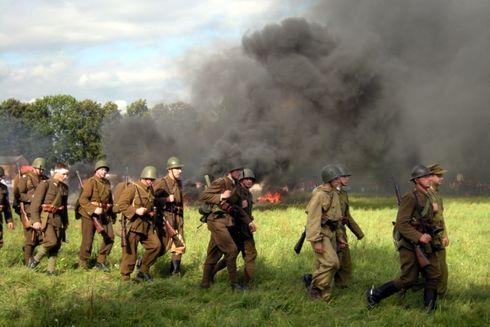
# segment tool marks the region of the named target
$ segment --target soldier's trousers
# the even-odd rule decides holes
[[[80,248],[79,256],[80,262],[87,262],[91,255],[94,238],[96,232],[95,227],[91,219],[83,217],[81,218],[82,236],[82,240]],[[103,225],[105,231],[105,235],[100,235],[101,239],[99,247],[98,255],[97,260],[98,263],[105,263],[106,259],[106,256],[110,254],[114,241],[114,232],[112,222],[109,221],[108,223]]]
[[[147,235],[133,232],[129,232],[129,234],[127,242],[130,249],[130,253],[128,253],[126,248],[122,248],[122,260],[120,270],[121,274],[124,279],[127,279],[133,271],[137,260],[137,249],[138,243],[141,243],[145,249],[142,259],[140,270],[143,273],[148,273],[151,266],[153,265],[157,258],[161,248],[161,243],[157,235],[154,231],[149,231]]]
[[[244,271],[244,278],[245,282],[250,282],[254,274],[255,270],[255,260],[257,256],[257,253],[254,240],[253,238],[248,238],[243,240],[241,244],[237,245],[240,253],[240,251],[245,264]],[[226,268],[226,263],[224,259],[221,259],[215,267],[214,274],[215,274],[225,268]]]
[[[335,233],[331,238],[324,236],[322,240],[323,252],[322,254],[314,252],[315,258],[315,269],[312,275],[312,286],[320,290],[322,298],[326,301],[330,300],[332,296],[332,289],[334,276],[340,265],[338,256],[336,252],[336,242]]]
[[[23,228],[24,234],[24,244],[23,248],[24,254],[24,261],[27,265],[29,258],[33,256],[35,248],[40,244],[41,244],[42,239],[39,232],[34,231],[32,228]],[[27,212],[31,208],[27,205],[25,205],[25,209]],[[30,219],[30,214],[28,214],[28,219]],[[21,219],[23,219],[22,216]]]
[[[0,250],[3,246],[3,225],[1,219],[1,215],[0,217]]]
[[[207,225],[211,233],[211,237],[208,245],[207,254],[204,266],[203,284],[210,282],[204,279],[208,278],[206,272],[213,271],[215,266],[223,254],[228,272],[230,283],[238,283],[236,259],[238,255],[238,249],[225,223],[217,219],[215,220],[208,220]]]
[[[417,283],[419,275],[421,272],[425,280],[425,288],[432,289],[437,289],[441,277],[438,258],[436,254],[428,255],[428,257],[430,264],[426,268],[422,270],[417,260],[415,252],[409,249],[403,247],[399,249],[401,272],[399,278],[394,280],[395,286],[399,289],[408,289]]]
[[[45,248],[49,257],[53,256],[57,256],[57,252],[58,253],[61,246],[62,241],[61,240],[61,230],[58,228],[50,224],[47,224],[43,234],[41,246]]]
[[[445,295],[447,291],[448,275],[448,268],[446,258],[446,250],[440,250],[442,251],[437,251],[436,254],[438,260],[440,273],[441,275],[440,281],[437,288],[437,292],[439,296],[443,296]]]
[[[342,249],[338,254],[339,261],[340,263],[340,267],[337,271],[335,275],[335,283],[340,286],[346,286],[350,280],[352,275],[352,264],[349,246],[347,244],[346,247]]]

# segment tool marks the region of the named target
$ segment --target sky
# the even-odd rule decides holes
[[[47,95],[68,94],[80,99],[91,99],[103,103],[110,101],[116,102],[122,110],[128,104],[140,98],[147,100],[150,105],[189,99],[189,85],[186,76],[196,63],[196,58],[208,56],[231,47],[239,46],[243,35],[261,28],[268,23],[292,16],[300,16],[316,1],[280,0],[213,0],[207,1],[185,0],[149,0],[141,1],[119,0],[96,0],[73,1],[49,0],[0,0],[0,101],[10,98],[15,98],[27,102]]]

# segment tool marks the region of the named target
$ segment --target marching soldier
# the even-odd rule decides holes
[[[4,247],[3,246],[3,220],[2,216],[4,217],[7,224],[9,230],[14,230],[14,224],[12,219],[12,215],[9,201],[8,192],[8,187],[1,182],[4,176],[4,168],[0,167],[0,248]]]
[[[174,276],[180,276],[180,269],[182,256],[185,252],[184,229],[183,208],[182,179],[182,170],[183,166],[177,157],[170,157],[167,161],[167,175],[156,180],[153,185],[155,192],[155,203],[160,214],[163,214],[165,218],[177,232],[182,243],[177,245],[173,240],[166,235],[165,231],[165,227],[161,219],[157,219],[157,224],[156,229],[163,247],[160,252],[160,256],[169,250],[171,254],[170,274]]]
[[[437,292],[440,276],[438,258],[434,253],[434,236],[435,224],[433,207],[428,192],[431,185],[432,173],[426,166],[418,165],[412,170],[411,179],[415,186],[413,190],[403,196],[398,211],[395,229],[401,236],[397,238],[401,269],[400,277],[368,291],[367,296],[368,307],[373,308],[383,299],[403,289],[408,289],[416,283],[421,272],[425,280],[424,303],[427,312],[432,312],[436,309]]]
[[[244,288],[238,282],[236,260],[238,253],[238,249],[229,230],[234,224],[234,219],[240,219],[246,226],[250,226],[252,222],[251,218],[246,215],[235,214],[236,207],[241,207],[241,201],[236,192],[237,183],[243,169],[244,168],[235,164],[229,170],[227,175],[214,181],[200,196],[201,201],[211,205],[211,212],[207,217],[207,225],[211,235],[208,246],[206,259],[203,269],[203,275],[201,285],[202,288],[209,288],[212,280],[214,269],[222,255],[224,256],[231,286],[233,290],[243,290]]]
[[[309,294],[312,299],[317,299],[321,298],[327,302],[331,300],[334,276],[339,266],[339,259],[337,255],[337,245],[338,233],[341,233],[341,225],[342,215],[338,192],[336,191],[341,185],[340,176],[342,175],[339,169],[334,165],[325,165],[322,170],[322,176],[323,184],[314,189],[312,196],[306,208],[307,215],[306,234],[306,239],[311,242],[315,256],[315,263],[316,269],[311,276],[305,275],[305,281]]]
[[[94,237],[96,230],[101,236],[101,242],[96,263],[95,268],[101,271],[108,272],[109,268],[106,264],[106,258],[109,254],[112,248],[114,241],[113,223],[115,220],[115,215],[112,211],[113,202],[110,183],[106,176],[109,170],[107,162],[103,160],[99,160],[95,165],[94,175],[86,181],[83,185],[79,200],[80,205],[78,212],[81,217],[82,239],[79,256],[79,266],[87,269],[88,261],[91,255]]]
[[[154,194],[152,186],[153,182],[157,177],[157,171],[155,167],[151,166],[145,166],[141,173],[139,181],[127,185],[120,197],[118,205],[122,213],[128,221],[126,228],[128,234],[120,237],[126,237],[127,245],[122,251],[122,260],[120,270],[122,280],[129,280],[135,266],[137,258],[137,249],[138,243],[141,243],[145,249],[140,268],[135,279],[137,281],[146,281],[150,282],[153,280],[149,272],[150,268],[156,260],[161,250],[161,243],[157,235],[154,230],[154,219],[155,215],[154,206]]]
[[[238,220],[235,226],[230,229],[233,238],[237,246],[239,252],[241,252],[245,263],[244,272],[244,281],[247,286],[250,283],[255,271],[255,261],[257,254],[253,234],[256,230],[256,225],[253,221],[252,211],[253,207],[253,197],[249,189],[254,185],[256,179],[255,175],[251,169],[245,168],[241,174],[237,188],[237,192],[242,202],[242,207],[245,211],[252,221],[248,226]],[[224,259],[221,259],[215,267],[213,274],[213,276],[219,271],[227,267]]]
[[[33,222],[32,228],[43,233],[42,242],[38,250],[37,254],[29,259],[29,268],[35,269],[42,258],[47,254],[48,256],[48,263],[47,270],[48,274],[53,275],[55,271],[57,256],[58,252],[65,237],[65,233],[68,226],[67,199],[68,197],[68,186],[64,183],[68,176],[69,171],[66,165],[62,163],[57,163],[54,168],[52,179],[41,181],[36,189],[31,202],[31,218]]]
[[[338,240],[344,244],[339,250],[338,255],[340,263],[340,267],[335,276],[335,283],[342,288],[346,287],[352,276],[352,262],[347,238],[346,225],[357,238],[359,240],[364,237],[364,233],[351,215],[350,212],[349,200],[347,192],[342,187],[348,186],[351,173],[341,164],[336,164],[341,173],[340,179],[341,185],[338,189],[339,201],[340,201],[342,217],[342,223],[340,226],[341,231]]]
[[[44,171],[46,167],[46,160],[40,156],[32,161],[32,171],[26,173],[20,176],[16,183],[15,192],[19,205],[18,210],[20,218],[24,228],[24,261],[27,266],[29,260],[33,255],[35,249],[42,241],[39,233],[34,230],[31,226],[32,221],[31,218],[31,204],[32,198],[37,187],[41,182],[49,178],[44,175]]]
[[[437,290],[438,296],[442,297],[447,293],[448,270],[446,259],[446,253],[445,249],[449,244],[448,234],[444,218],[444,212],[443,201],[439,191],[439,187],[443,182],[444,178],[443,176],[447,171],[438,164],[433,164],[428,167],[433,174],[429,193],[433,203],[435,204],[434,213],[434,220],[438,230],[441,230],[436,236],[435,244],[437,244],[435,253],[438,258],[439,266],[441,277]]]

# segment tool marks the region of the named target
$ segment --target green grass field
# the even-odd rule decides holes
[[[5,231],[5,245],[0,251],[0,325],[43,326],[129,326],[135,325],[216,326],[262,326],[267,325],[290,326],[430,326],[490,326],[489,256],[488,243],[490,228],[490,198],[445,198],[446,221],[449,231],[450,245],[447,251],[449,270],[449,294],[441,301],[435,314],[429,316],[423,312],[422,293],[409,291],[403,299],[396,295],[384,301],[371,312],[366,309],[364,293],[373,284],[379,284],[397,276],[399,270],[397,253],[394,249],[391,237],[392,222],[397,211],[391,198],[351,196],[352,213],[366,234],[365,240],[357,241],[351,233],[349,238],[354,264],[354,277],[349,289],[335,289],[333,301],[329,304],[319,301],[310,301],[301,280],[301,275],[312,270],[313,258],[311,247],[306,243],[300,256],[293,253],[293,247],[302,230],[305,221],[304,204],[298,205],[256,208],[255,217],[259,229],[256,235],[258,254],[255,289],[242,293],[232,292],[228,286],[226,271],[220,273],[215,284],[208,290],[199,289],[199,285],[209,234],[205,225],[198,229],[199,221],[198,211],[189,207],[186,211],[186,237],[188,249],[183,261],[185,275],[179,279],[168,277],[168,255],[160,259],[152,269],[155,282],[140,284],[120,282],[118,264],[122,255],[118,238],[110,258],[112,272],[108,274],[75,269],[81,237],[79,222],[72,220],[68,236],[69,243],[63,245],[58,261],[59,276],[47,276],[45,272],[46,260],[42,261],[39,271],[30,271],[22,265],[22,235],[21,226],[16,216],[17,229],[13,232]],[[239,258],[239,268],[243,267],[243,260]]]

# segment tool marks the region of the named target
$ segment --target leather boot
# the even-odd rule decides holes
[[[181,260],[173,260],[171,263],[171,268],[170,272],[172,276],[180,276],[181,274],[180,268]]]
[[[429,288],[425,288],[424,291],[424,305],[427,313],[429,313],[429,314],[434,312],[436,308],[437,294],[437,290],[435,289]]]
[[[398,291],[398,289],[393,281],[391,281],[374,288],[374,286],[367,292],[366,296],[368,304],[368,309],[372,309],[373,308],[383,299],[390,296]]]
[[[215,265],[206,264],[203,268],[203,275],[201,283],[201,288],[209,288],[211,284],[213,277],[213,273],[214,267]]]

